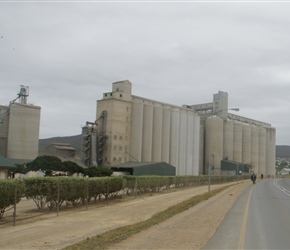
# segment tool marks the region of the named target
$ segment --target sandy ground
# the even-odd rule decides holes
[[[201,203],[192,208],[173,217],[160,224],[143,231],[121,242],[111,246],[109,249],[136,249],[134,250],[143,249],[202,249],[202,248],[214,234],[218,227],[229,210],[238,198],[249,185],[252,185],[248,182],[246,182],[241,184],[231,187],[208,200]]]
[[[89,205],[88,210],[83,207],[72,210],[60,211],[59,216],[54,213],[35,212],[34,217],[30,217],[26,214],[32,214],[28,211],[35,206],[32,201],[21,201],[21,205],[17,208],[17,214],[21,219],[21,215],[28,218],[24,220],[16,221],[16,227],[11,223],[0,223],[0,249],[4,250],[31,249],[60,249],[64,247],[115,228],[148,219],[154,214],[190,198],[208,191],[208,186],[203,186],[171,192],[142,197],[104,206]],[[212,198],[168,220],[138,234],[111,247],[111,249],[199,249],[206,244],[228,211],[242,192],[250,185],[250,182],[245,181],[231,187]],[[211,190],[219,187],[231,184],[212,185]]]

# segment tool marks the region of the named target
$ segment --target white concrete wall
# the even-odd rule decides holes
[[[0,169],[0,179],[7,179],[8,177],[8,170],[6,169]]]

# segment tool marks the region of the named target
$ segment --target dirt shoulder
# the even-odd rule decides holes
[[[162,249],[202,249],[214,234],[227,213],[234,204],[238,198],[251,183],[245,182],[234,186],[230,187],[224,191],[205,201],[200,203],[186,211],[179,214],[159,224],[141,232],[119,243],[113,245],[108,249],[112,250],[121,249],[132,249],[136,250],[140,249],[155,249],[153,250]]]
[[[163,194],[143,197],[107,206],[98,207],[94,206],[89,206],[87,211],[79,209],[69,212],[60,212],[59,216],[53,214],[34,217],[31,221],[27,220],[14,226],[0,226],[1,234],[0,247],[2,250],[19,249],[60,249],[66,246],[76,243],[85,239],[105,232],[112,229],[131,224],[148,219],[154,214],[190,198],[208,191],[208,186],[202,186]],[[197,215],[191,215],[185,216],[185,220],[196,218],[191,225],[205,224],[204,230],[199,227],[195,229],[197,232],[203,230],[210,234],[209,230],[215,232],[214,226],[218,226],[223,217],[232,205],[239,194],[243,192],[250,183],[246,181],[229,188],[229,193],[223,192],[212,198],[181,214],[194,210]],[[177,231],[181,230],[183,226],[177,227],[177,223],[173,222],[175,228],[172,232],[174,236]],[[212,190],[226,185],[232,185],[232,183],[227,184],[215,185],[210,186]],[[113,249],[126,249],[126,247],[115,245]],[[151,249],[140,243],[141,249]],[[191,234],[185,233],[189,230],[187,228],[183,233],[191,238]],[[213,214],[215,218],[207,218]],[[157,249],[153,243],[152,248]],[[193,236],[198,233],[192,232]],[[175,219],[178,215],[169,220]],[[222,202],[219,200],[225,198]],[[143,231],[148,233],[148,230]],[[130,245],[132,243],[130,238]],[[132,249],[139,249],[133,247]]]

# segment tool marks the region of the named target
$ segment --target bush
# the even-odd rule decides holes
[[[25,186],[23,181],[19,180],[14,180],[0,179],[0,219],[1,219],[6,211],[8,211],[14,207],[14,202],[19,203],[25,192]],[[16,198],[15,196],[16,193]]]

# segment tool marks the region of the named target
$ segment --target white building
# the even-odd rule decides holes
[[[96,145],[92,144],[91,148],[95,148],[96,150],[89,150],[89,147],[83,147],[83,161],[89,158],[93,160],[96,159],[97,164],[101,166],[112,166],[130,161],[151,162],[165,162],[176,167],[176,171],[177,175],[198,175],[200,171],[199,166],[199,153],[200,119],[196,111],[179,106],[172,105],[149,99],[137,96],[131,94],[132,84],[128,81],[113,82],[112,92],[104,93],[103,99],[97,101],[97,140]],[[83,132],[84,138],[83,145],[88,145],[88,137],[90,141],[95,134],[88,135],[87,132]],[[91,124],[88,124],[82,131],[89,131]]]
[[[28,88],[29,87],[21,86],[20,92],[15,100],[11,101],[9,106],[4,106],[0,105],[0,154],[9,159],[13,162],[17,162],[34,160],[38,155],[39,136],[40,122],[40,114],[41,108],[38,106],[27,104]],[[19,103],[15,101],[19,98]]]

